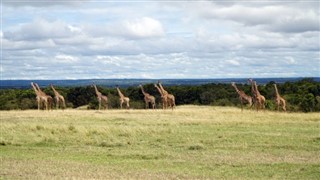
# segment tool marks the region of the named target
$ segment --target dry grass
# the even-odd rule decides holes
[[[272,178],[281,179],[285,178],[312,179],[319,179],[320,165],[320,113],[282,113],[266,111],[257,113],[249,110],[243,112],[239,109],[227,107],[191,106],[181,106],[173,111],[153,110],[116,110],[98,111],[76,110],[54,111],[49,112],[32,110],[26,111],[1,111],[1,153],[1,177],[11,179],[45,179],[49,178],[102,179],[158,179],[245,178]]]

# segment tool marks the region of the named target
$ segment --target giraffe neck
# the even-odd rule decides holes
[[[256,91],[255,89],[255,86],[253,81],[251,81],[251,91],[254,95]]]
[[[117,88],[118,93],[121,98],[124,98],[124,96],[121,92],[119,88]]]
[[[256,83],[257,82],[254,82],[254,86],[256,95],[260,95],[259,96],[261,95],[258,89],[258,87]]]
[[[236,87],[238,86],[234,85],[233,86],[238,94],[240,93],[240,90]]]
[[[31,83],[32,87],[35,92],[37,96],[41,95],[39,91],[37,89],[33,83]]]
[[[155,86],[159,92],[162,97],[163,95],[163,94],[160,88],[156,85]]]
[[[55,96],[59,96],[59,94],[55,89],[52,84],[51,87],[54,92]]]
[[[167,94],[167,92],[163,87],[160,82],[159,85],[163,94]]]
[[[96,86],[97,85],[94,85],[95,91],[97,96],[100,96],[101,93],[99,92]]]
[[[39,93],[43,96],[47,96],[46,95],[40,88],[38,84],[35,84],[37,88]]]
[[[276,92],[276,96],[280,96],[278,91],[277,86],[278,85],[274,84],[275,92]]]
[[[144,95],[145,97],[146,95],[146,94],[142,86],[140,86],[141,88],[141,90]]]

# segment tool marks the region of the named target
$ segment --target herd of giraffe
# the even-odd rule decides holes
[[[257,111],[260,109],[264,109],[265,107],[265,102],[266,100],[264,96],[260,94],[256,81],[251,80],[253,79],[248,79],[249,80],[247,81],[251,83],[251,89],[252,97],[250,96],[245,94],[244,91],[239,90],[234,82],[231,84],[235,89],[239,96],[240,101],[241,105],[241,110],[243,110],[243,105],[246,101],[251,109],[253,106],[254,105]],[[283,111],[286,111],[286,102],[284,98],[280,96],[278,89],[276,84],[274,84],[275,92],[275,98],[277,109],[279,112],[281,106]]]
[[[53,102],[53,98],[50,96],[44,93],[40,88],[37,83],[35,83],[31,82],[31,86],[32,86],[34,91],[35,91],[37,103],[38,103],[38,110],[40,110],[41,106],[44,106],[46,110],[52,109]],[[158,90],[161,96],[162,104],[163,109],[167,109],[170,106],[172,110],[175,106],[175,99],[174,95],[170,94],[165,90],[161,84],[161,82],[158,82],[158,84],[159,85],[155,84],[154,85]],[[99,105],[99,110],[101,110],[102,105],[106,110],[108,107],[108,98],[100,92],[99,91],[95,84],[91,86],[94,87],[96,95]],[[144,91],[143,86],[139,85],[144,96],[145,106],[146,104],[146,109],[148,109],[150,104],[151,104],[152,109],[155,109],[156,101],[155,102],[155,97]],[[66,107],[64,97],[58,93],[55,89],[52,84],[50,85],[55,95],[56,105],[56,109],[60,108],[65,109]],[[130,107],[130,98],[125,96],[120,90],[118,86],[116,86],[116,87],[119,97],[120,108],[122,109],[123,105],[123,103],[126,103],[126,108],[129,109]]]
[[[254,105],[257,111],[265,108],[265,96],[261,95],[258,89],[257,83],[251,79],[247,79],[251,84],[251,90],[252,96],[247,95],[244,91],[238,89],[235,83],[233,81],[231,84],[235,89],[239,96],[240,101],[241,105],[241,110],[243,110],[243,105],[246,101],[251,109]],[[52,109],[53,101],[52,97],[44,93],[36,83],[31,82],[31,86],[32,86],[35,92],[36,96],[36,100],[38,104],[38,111],[43,104],[46,110]],[[174,95],[168,93],[163,87],[159,80],[158,84],[153,84],[158,91],[161,96],[162,104],[162,108],[166,109],[170,107],[172,111],[175,106],[175,99]],[[156,101],[155,97],[146,92],[145,91],[142,85],[139,85],[144,96],[145,106],[147,110],[151,104],[152,109],[155,109]],[[97,88],[95,84],[91,86],[94,87],[96,95],[99,105],[99,111],[103,105],[106,110],[108,107],[108,100],[107,96],[103,95]],[[276,84],[274,84],[275,92],[275,98],[278,112],[281,106],[283,111],[286,111],[286,102],[284,98],[280,96]],[[60,106],[60,108],[64,109],[66,108],[65,101],[64,97],[58,93],[55,89],[51,83],[51,88],[53,91],[55,96],[56,106],[57,110]],[[120,108],[122,109],[124,103],[126,103],[126,108],[129,109],[130,107],[130,98],[125,96],[120,90],[118,86],[116,87],[119,97]]]

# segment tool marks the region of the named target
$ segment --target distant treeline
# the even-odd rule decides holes
[[[216,84],[192,85],[166,86],[163,82],[163,85],[167,91],[175,96],[176,100],[176,105],[190,104],[201,105],[228,106],[240,106],[238,95],[231,84],[224,84],[220,83]],[[296,82],[286,82],[282,84],[278,84],[279,93],[287,100],[287,111],[320,112],[320,83],[315,81],[311,78],[307,78]],[[19,109],[23,110],[28,109],[37,109],[36,96],[30,84],[30,89],[0,89],[0,110],[8,110]],[[65,97],[67,106],[69,108],[79,108],[98,109],[98,103],[94,88],[90,86],[84,86],[82,87],[55,87],[58,92]],[[120,88],[124,94],[130,98],[130,106],[134,109],[141,109],[145,108],[144,97],[139,87],[135,86],[132,86],[127,88]],[[260,93],[266,97],[266,109],[272,110],[276,110],[275,101],[275,93],[273,85],[275,82],[271,81],[264,85],[259,85]],[[108,97],[108,109],[116,109],[120,107],[119,102],[119,97],[116,88],[106,88],[98,86],[99,91]],[[153,84],[144,84],[144,90],[150,94],[156,96],[157,108],[162,108],[161,103],[161,98],[157,90]],[[244,84],[237,84],[238,88],[244,91],[246,94],[251,95],[250,85],[243,81]],[[42,89],[45,93],[54,97],[53,92],[49,86]]]

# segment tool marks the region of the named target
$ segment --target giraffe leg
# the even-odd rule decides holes
[[[120,107],[122,110],[122,106],[123,102],[124,101],[120,100]]]
[[[45,101],[45,104],[46,110],[50,110],[48,108],[48,101]]]
[[[39,100],[37,100],[38,106],[38,112],[40,109],[40,105],[41,101]]]
[[[286,111],[286,103],[284,99],[282,101],[282,108],[285,113]]]
[[[66,109],[66,105],[64,100],[63,103],[63,110]]]
[[[126,102],[127,108],[128,110],[130,108],[129,101]]]
[[[280,102],[277,102],[277,111],[281,110],[280,109]]]
[[[56,109],[59,109],[59,105],[60,101],[59,103],[59,99],[60,98],[56,97]]]

